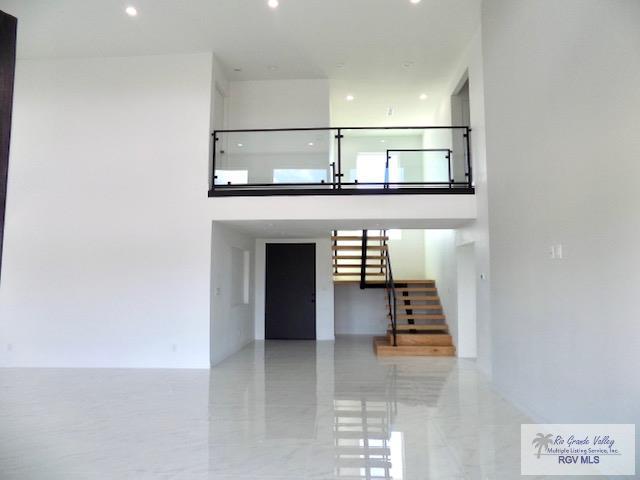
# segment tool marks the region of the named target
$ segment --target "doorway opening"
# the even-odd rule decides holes
[[[458,352],[458,356],[462,358],[477,358],[477,352],[476,299],[476,278],[475,247],[474,243],[468,243],[457,246],[456,250],[457,270],[457,313],[458,319],[455,333],[456,341]]]
[[[470,126],[470,108],[469,85],[468,73],[466,71],[451,97],[451,124],[458,126]],[[467,172],[464,171],[464,167],[467,163],[465,158],[467,154],[466,138],[462,135],[454,134],[452,140],[453,173],[455,178],[466,178]]]

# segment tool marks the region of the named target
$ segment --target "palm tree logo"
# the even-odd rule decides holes
[[[538,460],[540,457],[542,448],[545,448],[552,444],[552,438],[553,434],[542,435],[542,433],[538,433],[534,439],[532,443],[534,447],[538,449],[537,456]]]

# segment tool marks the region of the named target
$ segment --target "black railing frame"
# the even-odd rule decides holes
[[[474,190],[470,137],[471,128],[467,126],[405,126],[401,127],[313,127],[256,129],[238,129],[216,130],[212,133],[212,163],[209,196],[259,196],[282,195],[325,195],[338,194],[345,195],[390,193],[397,194],[446,194],[450,193],[473,194]],[[330,164],[331,172],[331,182],[283,184],[237,184],[217,185],[216,162],[220,134],[230,133],[273,132],[288,132],[291,131],[335,131],[337,144],[336,161]],[[343,132],[350,130],[444,130],[462,130],[465,141],[465,182],[455,182],[453,178],[452,149],[387,149],[385,182],[343,182],[342,161],[342,146]],[[390,152],[404,152],[425,152],[434,151],[447,152],[449,182],[388,182]],[[380,188],[345,188],[344,187],[365,186],[369,187],[380,186]],[[390,186],[403,186],[404,187],[390,190]]]
[[[389,307],[389,317],[391,325],[393,342],[393,346],[397,347],[397,303],[398,299],[395,282],[394,281],[387,237],[387,230],[381,230],[381,247],[382,266],[384,270],[385,279],[382,283],[378,282],[367,283],[367,267],[368,247],[369,239],[368,230],[362,230],[360,277],[360,289],[375,288],[385,288]]]
[[[367,264],[368,250],[368,231],[363,229],[362,233],[361,256],[361,261],[360,284],[360,289],[365,289],[366,287]]]
[[[449,182],[430,182],[430,184],[448,184],[450,189],[457,184],[466,185],[470,186],[468,182],[455,182],[453,177],[452,162],[452,149],[446,149],[387,149],[386,152],[385,175],[385,188],[390,188],[389,185],[400,185],[409,183],[407,182],[389,182],[389,163],[391,159],[391,154],[395,152],[401,153],[404,152],[414,152],[418,153],[435,152],[446,152],[445,158],[447,159],[448,167],[448,174]]]
[[[386,259],[385,284],[389,308],[389,314],[392,328],[393,346],[397,348],[397,295],[396,288],[393,276],[388,244],[386,239],[387,235],[387,230],[384,230],[382,235],[384,248],[382,254]]]

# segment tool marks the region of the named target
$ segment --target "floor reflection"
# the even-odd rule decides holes
[[[334,403],[335,414],[335,468],[337,477],[372,479],[385,479],[402,478],[402,434],[398,432],[392,432],[392,417],[391,404],[387,402],[362,400],[336,399]]]
[[[429,407],[435,408],[453,369],[452,363],[438,366],[431,371],[409,359],[386,359],[382,361],[375,359],[378,368],[364,368],[356,362],[349,361],[349,352],[342,349],[336,349],[334,363],[337,367],[335,371],[334,398],[335,476],[341,479],[374,479],[404,480],[405,476],[405,448],[421,448],[421,445],[407,445],[402,427],[396,420],[400,409],[420,406],[426,413]]]
[[[105,479],[255,480],[260,479],[333,480],[365,479],[424,480],[511,480],[519,477],[520,423],[530,423],[528,418],[496,394],[472,362],[451,358],[420,358],[378,359],[373,353],[370,338],[340,338],[335,342],[257,342],[211,370],[166,370],[0,369],[0,479],[5,480],[46,479],[82,480]]]

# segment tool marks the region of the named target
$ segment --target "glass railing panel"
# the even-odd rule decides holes
[[[410,186],[420,186],[424,184],[436,186],[447,186],[450,182],[450,168],[451,150],[447,149],[416,149],[412,150],[388,150],[389,168],[390,188],[396,188],[400,185],[393,185],[394,181],[402,182]],[[399,180],[394,180],[395,176]]]
[[[445,129],[448,142],[448,146],[451,150],[451,159],[452,181],[460,186],[463,184],[468,183],[469,179],[467,175],[468,171],[468,153],[467,149],[470,145],[467,138],[468,130],[463,128]],[[441,140],[433,143],[439,147],[446,143]]]
[[[467,181],[466,129],[438,128],[373,128],[369,129],[342,129],[341,164],[344,175],[342,187],[359,189],[396,188],[423,188],[455,186]]]
[[[215,153],[215,186],[249,186],[254,185],[264,187],[293,185],[294,187],[309,185],[331,188],[334,172],[331,164],[335,161],[336,151],[335,130],[242,131],[216,132]]]
[[[422,147],[422,131],[418,129],[346,129],[342,130],[341,155],[341,167],[344,174],[343,181],[343,188],[372,189],[384,188],[389,181],[396,183],[404,181],[406,176],[411,177],[413,173],[410,168],[405,172],[403,166],[395,164],[391,169],[387,169],[387,153],[389,149],[413,149]]]
[[[334,194],[347,189],[351,193],[360,193],[364,190],[410,189],[455,188],[469,189],[471,175],[469,161],[470,140],[468,127],[399,127],[312,129],[232,130],[216,132],[213,189],[224,190],[272,190],[281,193],[289,189],[318,191],[332,190]]]

